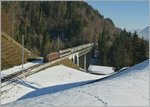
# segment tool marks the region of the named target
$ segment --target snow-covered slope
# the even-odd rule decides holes
[[[95,75],[89,74],[84,72],[61,65],[58,65],[44,70],[27,77],[23,80],[19,79],[17,79],[18,81],[10,83],[12,84],[8,84],[9,82],[5,83],[2,84],[2,87],[1,92],[2,90],[1,103],[3,104],[18,100],[26,99],[27,98],[31,98],[37,96],[43,95],[60,91],[68,89],[73,87],[78,86],[87,82],[104,77],[105,76]],[[8,85],[6,85],[7,83]]]
[[[98,82],[82,86],[56,93],[46,95],[29,99],[24,100],[16,102],[6,105],[7,106],[13,106],[18,107],[22,106],[23,107],[39,106],[49,107],[47,106],[57,105],[55,106],[65,105],[86,106],[92,105],[99,106],[148,106],[149,104],[149,60],[147,60],[130,68],[103,80],[102,80]]]
[[[137,34],[139,35],[139,36],[144,38],[145,40],[149,40],[149,27],[147,27],[145,28]]]
[[[18,72],[25,69],[27,69],[35,65],[42,64],[43,63],[43,59],[42,58],[36,61],[30,62],[26,62],[28,63],[23,64],[23,69],[22,69],[22,65],[15,66],[11,68],[7,69],[1,71],[1,78],[2,78],[8,75],[12,74],[16,72]]]

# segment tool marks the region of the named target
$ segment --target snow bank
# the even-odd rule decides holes
[[[47,95],[24,100],[12,103],[7,105],[8,107],[11,106],[19,107],[22,106],[22,107],[31,106],[58,106],[62,105],[67,106],[71,105],[80,106],[91,106],[89,105],[98,106],[149,106],[149,61],[147,60],[128,69],[113,75],[108,78],[105,79],[98,82],[87,85],[82,86],[56,93]]]
[[[1,97],[2,99],[2,104],[18,100],[20,100],[37,96],[43,95],[60,91],[74,87],[84,84],[90,81],[104,77],[106,76],[104,76],[94,75],[79,71],[75,69],[70,68],[62,65],[58,65],[44,70],[27,77],[23,80],[18,79],[18,81],[17,82],[13,82],[10,84],[5,86],[4,87],[2,83],[2,91],[3,93]]]
[[[88,70],[90,73],[103,74],[109,74],[114,72],[114,68],[112,67],[104,66],[90,65],[88,69]]]

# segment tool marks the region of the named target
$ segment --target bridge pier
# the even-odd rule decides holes
[[[75,63],[75,58],[73,56],[73,63]]]
[[[84,68],[86,71],[86,53],[84,56]]]
[[[79,66],[80,63],[79,58],[79,53],[75,53],[74,55],[69,56],[69,58],[72,62],[78,66]]]
[[[79,66],[79,57],[77,57],[77,66]]]

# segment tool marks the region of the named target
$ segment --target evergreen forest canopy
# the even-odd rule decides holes
[[[10,35],[17,41],[21,44],[21,36],[24,35],[25,37],[25,47],[30,50],[34,53],[38,55],[43,56],[48,53],[54,51],[58,51],[58,46],[60,50],[61,49],[67,48],[87,43],[96,42],[99,44],[100,56],[100,65],[106,65],[113,66],[119,68],[126,66],[130,66],[148,58],[148,42],[144,41],[145,40],[139,38],[135,32],[133,35],[125,30],[122,30],[116,27],[115,26],[112,20],[108,18],[104,18],[100,13],[85,2],[81,1],[19,1],[2,1],[1,10],[2,31],[6,32]],[[57,44],[57,40],[59,36],[59,47]]]
[[[143,61],[147,59],[148,59],[149,55],[149,44],[147,40],[146,42],[143,38],[139,38],[136,31],[132,35],[131,33],[126,31],[125,29],[120,32],[121,33],[117,35],[116,34],[115,39],[112,45],[109,45],[109,38],[104,35],[109,35],[107,31],[104,29],[102,33],[100,34],[98,42],[98,45],[100,53],[100,65],[104,65],[113,66],[118,70],[124,67],[129,67],[133,65]]]

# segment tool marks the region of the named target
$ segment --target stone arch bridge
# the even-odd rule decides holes
[[[60,58],[66,56],[74,63],[78,66],[79,66],[84,69],[87,69],[90,63],[90,59],[93,55],[94,57],[94,43],[88,43],[90,44],[86,44],[75,47],[62,50],[59,51],[60,57]]]

